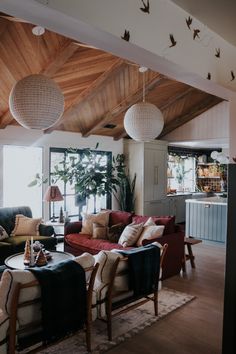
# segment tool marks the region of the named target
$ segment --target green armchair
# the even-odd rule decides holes
[[[23,214],[24,216],[32,218],[32,212],[30,208],[26,206],[22,206],[18,207],[6,207],[0,208],[0,225],[7,231],[8,235],[10,235],[15,225],[15,216],[18,214]],[[4,264],[4,260],[9,256],[16,253],[24,251],[25,241],[30,236],[13,236],[0,241],[0,265]],[[34,240],[38,240],[49,250],[55,250],[57,241],[52,235],[54,235],[54,230],[52,226],[48,226],[40,223],[39,230],[39,236],[33,236]]]

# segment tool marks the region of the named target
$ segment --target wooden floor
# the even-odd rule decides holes
[[[172,313],[150,327],[146,328],[142,332],[109,351],[110,353],[125,354],[131,353],[183,354],[221,354],[223,310],[224,280],[225,254],[225,248],[220,245],[211,245],[204,243],[193,246],[193,251],[196,257],[196,270],[191,269],[190,263],[188,261],[186,276],[175,276],[163,282],[164,286],[191,294],[196,296],[195,300]]]

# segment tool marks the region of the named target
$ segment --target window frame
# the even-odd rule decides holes
[[[50,147],[49,152],[49,184],[51,184],[52,173],[51,166],[52,158],[51,160],[52,153],[63,153],[65,158],[66,154],[70,148],[52,147]],[[90,149],[98,155],[105,155],[107,158],[107,162],[108,164],[112,163],[112,152],[108,151],[94,150]],[[62,194],[64,199],[63,200],[63,208],[65,212],[66,210],[66,197],[69,196],[75,196],[75,192],[74,194],[68,193],[70,194],[66,194],[66,184],[64,181],[64,186],[63,191],[61,191]],[[107,209],[111,209],[111,205],[112,197],[110,192],[106,196],[106,207]],[[75,154],[82,154],[85,150],[86,149],[73,148]],[[50,203],[49,214],[50,220],[52,216],[52,203]],[[78,210],[78,214],[68,215],[70,217],[79,217],[79,208]]]

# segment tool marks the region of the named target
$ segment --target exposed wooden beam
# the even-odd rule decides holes
[[[222,99],[214,96],[211,96],[199,103],[194,107],[193,107],[191,111],[183,115],[181,115],[171,121],[165,125],[163,130],[159,136],[158,138],[161,138],[194,118],[198,116],[207,110],[211,108],[222,101]]]
[[[135,93],[130,95],[127,97],[115,107],[110,111],[101,119],[83,133],[83,137],[87,137],[93,133],[98,129],[103,127],[106,124],[110,122],[116,117],[126,110],[131,106],[137,102],[141,100],[143,93],[143,89],[141,86]],[[168,79],[159,74],[158,74],[148,82],[145,85],[145,89],[147,95],[150,90],[151,90],[167,81]]]
[[[75,52],[79,49],[77,45],[70,40],[66,42],[64,46],[60,48],[60,50],[54,58],[41,72],[41,74],[43,74],[49,77],[52,77],[64,64]],[[9,110],[8,109],[0,119],[0,129],[4,129],[8,124],[10,124],[13,118]]]
[[[116,141],[117,141],[127,136],[127,132],[123,129],[123,130],[115,135],[113,139]]]
[[[13,118],[9,110],[7,110],[0,118],[0,129],[5,129],[7,125],[11,123],[13,119]]]
[[[195,91],[197,91],[197,89],[191,87],[189,88],[183,92],[172,97],[163,105],[158,108],[162,111],[163,111],[170,107],[170,106],[174,104],[178,101],[184,98],[190,94],[191,93]]]
[[[123,59],[117,59],[112,65],[95,80],[94,80],[92,84],[85,89],[76,99],[72,105],[66,110],[61,118],[58,123],[57,123],[53,126],[45,130],[44,133],[50,133],[57,128],[59,128],[63,120],[70,119],[71,116],[75,114],[75,111],[79,110],[81,104],[85,101],[92,98],[98,91],[107,79],[112,79],[112,75],[113,75],[121,69],[121,67],[125,65],[125,63]]]
[[[47,66],[41,73],[49,77],[51,77],[67,62],[69,58],[73,56],[73,55],[79,48],[76,44],[70,41],[68,41],[60,50],[56,55],[55,57]]]

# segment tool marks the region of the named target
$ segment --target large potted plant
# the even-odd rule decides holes
[[[94,212],[97,212],[96,200],[97,196],[103,196],[117,190],[116,186],[120,184],[115,172],[116,168],[111,162],[104,163],[103,158],[103,154],[97,154],[97,151],[88,148],[83,150],[81,154],[74,156],[71,155],[54,167],[54,170],[52,176],[55,183],[59,180],[75,185],[76,201],[83,204],[84,200],[92,196],[94,199]],[[68,152],[76,151],[69,148]]]
[[[96,200],[97,196],[103,196],[109,194],[109,193],[114,195],[118,203],[120,210],[129,211],[134,211],[134,192],[136,177],[136,175],[131,179],[125,165],[125,156],[122,154],[118,154],[112,161],[104,162],[102,152],[98,154],[97,151],[98,143],[94,151],[86,147],[80,154],[73,156],[72,152],[78,151],[74,149],[68,149],[68,154],[66,154],[65,159],[55,166],[52,175],[52,181],[54,184],[59,180],[74,185],[76,195],[75,202],[80,208],[85,205],[89,198],[92,196],[94,200],[94,212],[97,212]],[[37,174],[34,181],[30,182],[30,186],[38,185],[48,181]]]
[[[135,190],[136,178],[136,173],[132,179],[129,173],[129,169],[128,171],[125,164],[125,158],[124,154],[118,154],[116,158],[113,158],[113,163],[115,167],[116,172],[117,172],[116,176],[118,181],[118,189],[116,189],[113,193],[118,203],[120,210],[125,211],[132,212],[134,211],[135,203]]]

